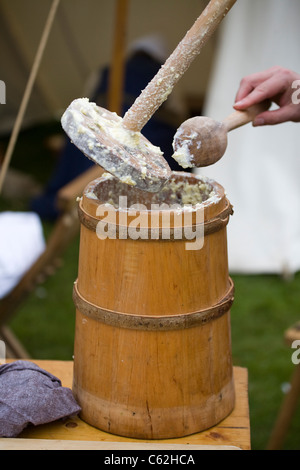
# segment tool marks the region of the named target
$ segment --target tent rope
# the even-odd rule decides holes
[[[22,123],[27,107],[38,71],[48,39],[60,0],[53,0],[45,25],[31,71],[27,83],[19,109],[12,132],[0,171],[0,193],[1,193],[4,181],[19,134]]]

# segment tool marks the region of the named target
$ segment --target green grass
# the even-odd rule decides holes
[[[33,358],[44,359],[72,360],[74,335],[75,311],[72,299],[72,293],[73,283],[77,277],[78,257],[78,244],[79,242],[78,237],[69,247],[64,255],[62,266],[58,268],[54,275],[47,279],[46,282],[38,286],[18,311],[18,315],[13,319],[10,325],[27,350]]]
[[[289,381],[294,367],[291,361],[292,350],[284,344],[283,337],[285,329],[300,319],[300,272],[293,278],[287,281],[276,275],[232,275],[235,285],[235,300],[231,310],[232,344],[233,361],[235,365],[247,368],[249,376],[249,393],[251,436],[252,449],[265,449],[283,397],[282,384]],[[72,299],[72,291],[73,283],[77,276],[79,236],[70,245],[64,255],[62,267],[41,286],[36,289],[19,309],[10,325],[33,358],[71,360],[73,353],[75,310]],[[49,131],[49,127],[34,132],[30,131],[23,133],[21,142],[17,146],[13,162],[15,168],[26,170],[30,167],[34,175],[41,181],[46,181],[53,167],[54,162],[43,146],[44,138]],[[300,405],[294,418],[288,435],[284,445],[284,449],[300,449]],[[0,198],[0,210],[16,207],[24,207],[24,201],[11,203]],[[46,237],[51,229],[51,224],[45,224]],[[24,149],[28,152],[26,162],[24,160]]]
[[[286,281],[277,276],[233,276],[236,290],[235,301],[232,310],[232,347],[234,364],[247,367],[249,375],[249,398],[251,425],[252,447],[258,449],[265,448],[273,425],[281,403],[284,396],[281,388],[284,383],[289,382],[294,366],[291,361],[292,350],[283,342],[283,334],[286,329],[299,319],[300,305],[300,276],[298,272],[294,279]],[[300,409],[293,421],[288,438],[285,443],[285,449],[300,449]]]

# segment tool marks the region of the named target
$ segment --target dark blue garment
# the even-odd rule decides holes
[[[57,192],[64,186],[88,169],[93,163],[92,161],[85,157],[79,149],[66,138],[66,142],[53,174],[45,188],[43,194],[39,196],[31,201],[30,209],[38,214],[42,219],[49,220],[55,220],[59,213],[59,211],[56,205],[56,200]]]

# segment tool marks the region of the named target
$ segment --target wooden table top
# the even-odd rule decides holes
[[[237,449],[250,450],[250,427],[248,397],[248,373],[246,368],[234,367],[234,377],[236,396],[236,403],[233,412],[217,425],[207,430],[192,435],[174,439],[152,440],[139,440],[117,436],[102,431],[84,422],[77,416],[34,427],[29,425],[17,438],[0,438],[0,450],[44,449],[81,450],[98,449],[121,450],[164,449],[162,450],[175,449],[203,450],[207,449],[220,450],[227,449],[232,450]],[[60,361],[32,360],[36,364],[59,378],[65,387],[72,388],[73,366],[73,361]]]

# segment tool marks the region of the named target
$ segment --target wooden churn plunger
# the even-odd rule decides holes
[[[235,1],[212,0],[171,56],[135,102],[123,119],[83,99],[74,101],[63,116],[63,125],[72,140],[84,153],[109,172],[91,182],[84,191],[78,207],[81,226],[78,277],[74,284],[73,297],[76,308],[76,318],[74,354],[73,392],[81,408],[81,419],[104,431],[136,439],[162,439],[180,437],[198,432],[217,424],[233,410],[235,398],[231,353],[230,310],[235,289],[228,273],[226,228],[232,209],[223,188],[215,182],[183,172],[171,172],[161,154],[139,131],[169,94],[175,84]],[[200,245],[190,245],[188,230],[203,229],[203,237],[199,237]],[[189,190],[199,194],[199,204],[187,206],[183,200],[190,197]],[[129,204],[125,208],[113,202],[120,195],[125,195]],[[141,237],[131,236],[138,213]],[[106,228],[112,229],[112,236],[104,230],[107,217],[113,217]],[[176,210],[171,208],[175,198],[179,203]],[[185,224],[187,215],[190,225]]]
[[[100,107],[86,99],[76,99],[69,106],[62,117],[62,126],[74,144],[89,158],[125,183],[132,185],[140,189],[151,192],[159,191],[171,175],[171,171],[159,148],[152,145],[140,132],[155,112],[168,97],[172,91],[174,86],[184,74],[209,38],[237,0],[211,0],[203,12],[156,75],[149,83],[125,115],[123,119],[114,113]]]

